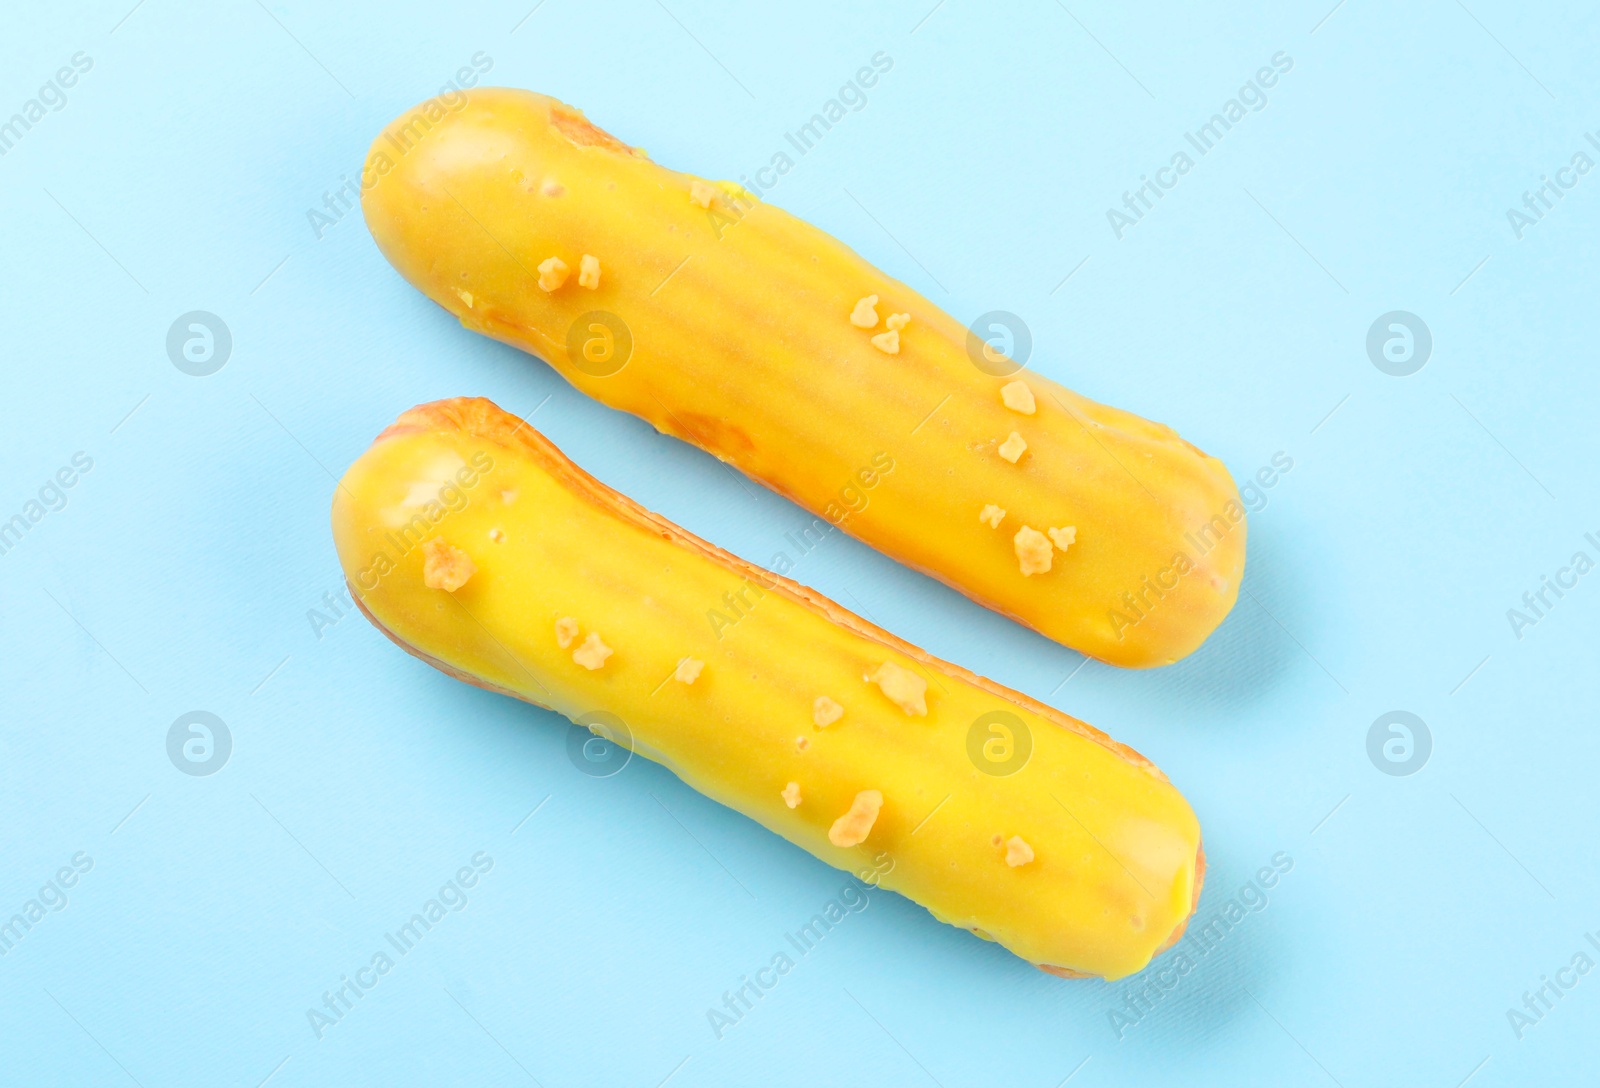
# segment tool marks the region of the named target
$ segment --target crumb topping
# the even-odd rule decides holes
[[[822,695],[816,698],[813,705],[813,721],[818,728],[825,728],[837,721],[843,716],[844,710],[843,706],[828,696]]]
[[[541,188],[541,192],[544,196],[552,198],[559,197],[565,193],[565,188],[559,181],[552,177],[548,177],[543,180]]]
[[[898,330],[891,330],[875,335],[870,338],[872,344],[880,350],[888,354],[898,354],[900,346]]]
[[[986,504],[980,513],[979,518],[980,522],[986,524],[991,528],[998,529],[1006,514],[1006,511],[994,504]]]
[[[804,736],[800,736],[796,738],[796,746],[798,750],[803,751],[809,746],[809,739]]]
[[[1009,462],[1015,464],[1028,447],[1025,441],[1018,432],[1012,431],[1007,438],[998,448],[999,455]]]
[[[423,579],[425,587],[453,592],[462,587],[476,571],[475,565],[466,552],[448,543],[438,536],[425,541],[422,549],[424,558]]]
[[[1052,546],[1050,540],[1042,533],[1024,524],[1014,536],[1013,541],[1021,572],[1025,576],[1050,571],[1052,563]]]
[[[879,297],[876,293],[859,299],[850,315],[850,320],[852,324],[860,328],[869,329],[877,325],[879,318],[875,308]]]
[[[583,254],[580,259],[578,282],[581,287],[591,290],[598,289],[600,282],[601,269],[599,259],[589,254]]]
[[[888,330],[894,331],[898,331],[906,326],[910,320],[910,315],[907,313],[893,313],[885,321],[885,325]]]
[[[591,671],[601,668],[614,651],[603,642],[598,634],[591,631],[577,650],[572,653],[573,661]]]
[[[1015,868],[1031,863],[1035,858],[1034,852],[1030,845],[1019,836],[1012,836],[1006,843],[1005,861],[1008,866]]]
[[[892,662],[883,662],[866,680],[877,685],[887,697],[908,715],[925,716],[927,712],[925,697],[927,683],[925,679],[913,671]]]
[[[579,632],[579,623],[572,617],[563,617],[555,622],[555,632],[558,646],[563,649],[569,648]]]
[[[702,208],[709,208],[717,192],[715,187],[696,178],[691,184],[690,191],[690,199],[692,203]]]
[[[679,661],[673,674],[673,679],[684,684],[693,684],[700,674],[704,666],[704,662],[691,657],[684,657]]]
[[[857,793],[848,811],[833,822],[829,832],[829,840],[834,846],[851,847],[858,845],[868,837],[882,806],[883,796],[879,790],[865,790]]]
[[[1075,527],[1069,526],[1062,528],[1049,528],[1045,531],[1057,549],[1065,553],[1075,541]]]
[[[1025,415],[1035,415],[1036,407],[1035,399],[1031,389],[1024,381],[1016,380],[1004,385],[1000,391],[1003,404],[1009,409]]]
[[[789,809],[798,808],[802,800],[800,787],[797,782],[790,781],[780,793]]]
[[[471,292],[465,290],[458,287],[453,289],[463,303],[470,309],[474,304],[474,297]]]
[[[547,292],[552,292],[561,287],[567,280],[569,273],[569,266],[558,257],[552,256],[537,264],[539,275],[537,283],[540,288]]]
[[[491,541],[498,543],[504,540],[505,535],[502,529],[496,527],[490,529],[488,535]]]

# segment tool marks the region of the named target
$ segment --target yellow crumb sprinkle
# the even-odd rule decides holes
[[[477,570],[468,553],[435,536],[423,544],[424,559],[423,580],[425,587],[453,592],[465,584]]]
[[[547,292],[553,292],[564,284],[569,274],[569,266],[558,257],[552,256],[539,263],[537,267],[539,272],[538,285],[541,289]]]
[[[702,208],[709,208],[718,191],[715,187],[703,181],[696,179],[691,183],[690,192],[690,198],[691,202]]]
[[[672,678],[684,684],[693,684],[700,674],[704,666],[704,662],[691,657],[684,657],[678,662]]]
[[[591,671],[601,668],[614,651],[603,642],[598,634],[591,631],[578,649],[573,652],[573,661]]]
[[[579,625],[573,617],[564,617],[557,620],[555,626],[556,639],[560,648],[565,649],[569,647],[579,632]]]
[[[465,290],[460,288],[454,288],[455,292],[461,300],[469,309],[473,307],[474,303],[474,297],[471,292]]]
[[[875,308],[878,301],[878,295],[872,294],[859,299],[850,315],[850,320],[853,325],[865,329],[876,327],[879,319]]]
[[[999,455],[1009,462],[1015,464],[1027,448],[1027,444],[1017,431],[1012,431],[1007,438],[998,448]]]
[[[824,728],[839,720],[844,714],[843,706],[828,696],[823,695],[816,698],[813,705],[813,721],[817,727]]]
[[[1075,527],[1069,526],[1062,528],[1050,528],[1045,531],[1057,549],[1064,552],[1075,542]]]
[[[803,751],[809,746],[809,740],[804,736],[800,736],[795,738],[797,750]]]
[[[1031,863],[1035,858],[1034,852],[1030,845],[1019,836],[1013,836],[1007,841],[1005,860],[1007,865],[1011,867],[1019,867]]]
[[[780,793],[789,809],[798,808],[802,800],[800,787],[797,782],[790,781]]]
[[[1030,387],[1024,381],[1018,380],[1009,383],[1001,388],[1001,397],[1004,405],[1009,409],[1025,415],[1033,415],[1036,410],[1035,398]]]
[[[849,810],[835,821],[829,830],[829,840],[834,846],[851,847],[858,845],[868,837],[882,806],[883,796],[879,790],[865,790],[857,793]]]
[[[986,504],[979,515],[980,522],[986,524],[991,528],[997,529],[1006,515],[1006,510],[994,504]]]
[[[541,192],[544,196],[552,198],[558,197],[564,194],[565,188],[559,181],[552,177],[544,179],[541,188]]]
[[[490,529],[488,535],[491,541],[498,543],[504,540],[505,535],[502,529],[496,527]]]
[[[893,313],[885,321],[885,325],[888,330],[894,331],[898,331],[906,326],[910,320],[910,315],[907,313]]]
[[[866,680],[877,685],[887,697],[908,715],[925,716],[927,712],[925,697],[927,683],[925,679],[911,670],[891,662],[883,662]]]
[[[870,338],[872,344],[880,350],[888,354],[899,354],[899,331],[891,330],[875,335]]]
[[[599,259],[589,254],[584,254],[580,259],[580,267],[578,279],[579,286],[591,290],[598,289],[600,282],[601,269]]]
[[[1042,533],[1024,524],[1014,536],[1013,541],[1021,572],[1025,576],[1050,571],[1052,563],[1052,548],[1050,540]]]

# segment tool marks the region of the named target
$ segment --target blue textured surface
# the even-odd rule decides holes
[[[0,516],[28,523],[1,557],[0,916],[33,920],[0,936],[0,1083],[24,1085],[621,1084],[1192,1085],[1569,1085],[1593,1073],[1600,976],[1558,971],[1600,957],[1596,707],[1600,574],[1560,574],[1579,550],[1598,561],[1595,251],[1600,175],[1556,170],[1599,158],[1594,9],[1575,3],[1270,4],[940,3],[741,5],[703,1],[459,5],[97,2],[11,11],[0,47],[0,118],[44,95],[30,127],[0,132],[7,396],[0,408]],[[796,576],[917,643],[1097,724],[1156,759],[1199,811],[1211,863],[1200,923],[1254,903],[1171,987],[1057,981],[888,894],[874,894],[719,1038],[706,1015],[844,887],[846,878],[640,760],[610,779],[581,776],[566,757],[564,721],[433,673],[323,595],[340,587],[326,519],[333,479],[402,408],[446,395],[481,394],[523,414],[603,480],[743,557],[770,564],[802,511],[722,470],[708,457],[579,396],[540,362],[463,331],[385,265],[357,212],[311,224],[381,125],[480,57],[490,81],[559,95],[662,162],[718,178],[748,176],[879,51],[894,66],[770,194],[961,317],[1013,310],[1032,328],[1035,368],[1089,395],[1170,423],[1246,479],[1280,453],[1294,463],[1256,503],[1241,603],[1209,643],[1181,665],[1139,674],[1088,663],[838,535],[796,563]],[[476,855],[487,873],[331,1027],[307,1016]],[[1432,355],[1415,375],[1390,377],[1368,358],[1368,327],[1390,310],[1413,313],[1431,329]],[[218,314],[232,334],[226,366],[195,378],[168,360],[167,328],[189,310]],[[1432,756],[1409,776],[1368,756],[1369,726],[1394,709],[1421,716]],[[225,721],[233,749],[216,774],[168,757],[168,728],[195,709]],[[1205,155],[1186,140],[1277,57],[1292,63]],[[1194,166],[1118,236],[1107,210],[1186,149]],[[1243,889],[1278,854],[1293,865],[1264,896]],[[1549,976],[1548,1013],[1508,1018]],[[1534,604],[1545,575],[1577,584]]]

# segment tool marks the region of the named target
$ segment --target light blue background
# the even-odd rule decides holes
[[[1519,1041],[1505,1014],[1599,932],[1596,573],[1517,639],[1505,614],[1597,531],[1596,173],[1518,240],[1505,213],[1600,130],[1597,15],[1584,4],[1495,0],[1204,5],[1017,2],[748,5],[702,0],[445,4],[97,2],[12,9],[0,46],[0,117],[11,113],[78,50],[95,61],[68,98],[0,159],[7,396],[0,408],[0,517],[15,513],[79,450],[95,465],[1,563],[0,918],[17,910],[78,850],[94,867],[0,962],[0,1083],[85,1085],[624,1084],[1189,1085],[1568,1085],[1594,1073],[1600,974],[1589,975]],[[1278,850],[1295,862],[1270,899],[1120,1040],[1109,1021],[1129,985],[1055,980],[892,895],[875,895],[719,1040],[705,1014],[841,888],[844,877],[641,760],[606,780],[577,773],[554,715],[456,683],[402,654],[353,612],[317,636],[307,616],[340,581],[326,521],[333,480],[398,412],[422,400],[475,393],[525,415],[598,477],[709,539],[766,564],[804,514],[690,448],[578,395],[540,362],[464,331],[389,269],[354,212],[316,238],[306,213],[359,167],[371,136],[483,50],[494,82],[556,94],[664,163],[719,178],[747,175],[880,49],[895,67],[771,195],[962,318],[1010,309],[1033,329],[1036,368],[1086,394],[1170,423],[1246,478],[1282,450],[1295,462],[1251,519],[1246,591],[1225,626],[1185,663],[1148,673],[1091,664],[837,534],[796,576],[930,650],[1079,715],[1148,753],[1185,790],[1205,826],[1208,916]],[[305,1014],[479,850],[495,865],[454,913],[319,1041]],[[1295,64],[1254,112],[1119,241],[1105,214],[1281,49]],[[1365,355],[1368,325],[1391,309],[1416,312],[1433,330],[1433,358],[1413,377],[1387,377]],[[187,377],[165,355],[167,326],[188,310],[214,311],[232,328],[232,358],[212,377]],[[165,752],[168,726],[194,708],[222,716],[235,749],[213,777],[180,775]],[[1410,778],[1380,774],[1365,752],[1369,724],[1400,708],[1431,726],[1432,759]]]

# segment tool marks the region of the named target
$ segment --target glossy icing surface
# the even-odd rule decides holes
[[[894,557],[1058,641],[1116,665],[1143,667],[1170,663],[1197,648],[1236,600],[1245,554],[1245,513],[1227,469],[1161,425],[1088,400],[1031,371],[1008,374],[1009,362],[985,350],[960,322],[829,235],[728,183],[714,184],[660,167],[553,99],[523,91],[484,88],[467,92],[455,108],[403,114],[372,145],[363,211],[378,246],[404,277],[471,328],[543,357],[577,388],[704,449]],[[1041,533],[1075,528],[1075,544],[1054,553]],[[979,518],[988,506],[1006,511],[997,524]],[[581,270],[589,260],[599,268],[586,287]],[[1027,393],[1001,393],[1019,380]],[[1043,551],[1023,560],[1028,543]]]
[[[455,400],[408,411],[350,468],[334,494],[332,529],[345,574],[367,614],[399,644],[454,675],[552,708],[574,720],[602,722],[695,787],[843,870],[868,872],[952,924],[979,931],[1035,964],[1116,979],[1141,968],[1182,930],[1203,875],[1198,821],[1180,793],[1144,757],[1072,718],[922,652],[803,587],[739,560],[641,508],[585,474],[530,427],[483,400]],[[448,553],[457,576],[467,558],[472,572],[454,591],[429,586],[428,556]],[[859,822],[829,836],[868,790],[881,792],[881,806],[855,846]],[[731,600],[741,602],[733,627],[707,622]],[[1023,748],[1031,750],[1013,773],[1003,773]]]

